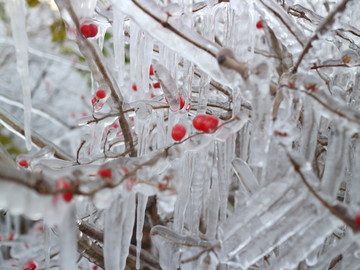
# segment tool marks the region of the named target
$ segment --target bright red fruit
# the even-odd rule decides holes
[[[106,92],[104,90],[100,89],[96,92],[96,94],[97,98],[102,99],[106,97]]]
[[[37,263],[33,260],[28,260],[24,266],[23,270],[36,270],[37,268]]]
[[[27,161],[25,160],[20,160],[18,163],[21,167],[28,168],[28,166],[29,166]]]
[[[95,37],[98,33],[98,29],[97,25],[93,24],[85,24],[81,26],[81,32],[84,37],[89,38]]]
[[[14,233],[10,233],[8,237],[8,241],[13,241],[14,240],[15,234]]]
[[[150,65],[149,72],[150,77],[151,76],[154,75],[154,70],[152,65]]]
[[[185,101],[183,97],[182,96],[181,94],[179,100],[180,106],[180,110],[184,107],[185,103]]]
[[[160,88],[160,82],[155,82],[154,84],[153,82],[153,87],[156,88]]]
[[[56,182],[56,190],[63,189],[71,188],[71,185],[66,179],[62,178],[58,178]],[[64,201],[69,202],[72,200],[73,196],[74,195],[70,192],[63,192],[62,195],[62,199],[63,197]]]
[[[135,91],[137,91],[137,85],[134,83],[132,86],[132,90]]]
[[[206,133],[210,133],[215,130],[218,126],[219,120],[216,116],[209,115],[205,115],[201,114],[202,115],[197,115],[193,120],[193,125],[195,128],[196,129],[202,131]]]
[[[112,174],[111,169],[107,168],[100,168],[98,172],[98,175],[103,178],[112,178]]]
[[[356,216],[356,223],[360,228],[360,214]]]
[[[186,134],[186,129],[183,125],[179,124],[177,124],[173,126],[172,133],[172,137],[175,141],[179,141],[183,139]]]
[[[262,29],[263,28],[263,24],[261,20],[259,20],[256,24],[256,28],[258,29]]]

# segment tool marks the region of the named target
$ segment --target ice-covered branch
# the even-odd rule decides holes
[[[46,146],[49,146],[55,150],[55,157],[65,160],[73,160],[73,158],[47,139],[46,139],[35,131],[32,131],[31,137],[32,141],[33,144],[40,148],[42,148]],[[9,113],[4,110],[0,108],[0,123],[1,123],[11,131],[20,136],[23,137],[25,133],[23,126],[18,120],[13,117]]]
[[[346,208],[344,206],[336,205],[331,205],[322,197],[317,192],[307,180],[303,172],[302,171],[302,167],[288,152],[287,155],[295,171],[300,177],[302,181],[304,184],[308,189],[321,203],[324,207],[328,209],[331,213],[342,221],[353,230],[354,234],[360,232],[360,227],[356,222],[355,218],[351,218],[351,216],[348,212]]]
[[[341,13],[345,10],[347,5],[351,0],[343,0],[325,19],[319,26],[315,31],[311,37],[307,42],[304,48],[295,64],[292,68],[292,73],[296,73],[303,59],[308,52],[312,47],[312,43],[316,40],[320,38],[326,31],[328,31],[335,21],[335,16]]]
[[[98,48],[90,41],[82,35],[78,34],[76,40],[80,50],[86,58],[89,65],[89,67],[95,78],[100,83],[104,82],[111,90],[111,96],[115,104],[117,104],[116,108],[119,113],[119,120],[120,126],[123,132],[125,143],[127,149],[132,149],[130,153],[131,156],[137,155],[134,149],[133,140],[128,122],[123,112],[123,101],[122,97],[121,92],[113,77],[110,73],[103,60]],[[58,6],[60,11],[66,10],[69,14],[71,18],[77,29],[77,33],[81,33],[80,26],[80,21],[71,4],[70,0],[61,1],[57,0],[56,2]]]

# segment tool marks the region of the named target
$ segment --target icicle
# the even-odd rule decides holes
[[[218,180],[221,173],[221,168],[218,167],[220,166],[216,166],[216,159],[214,156],[213,160],[214,166],[215,164],[213,171],[212,169],[211,182],[211,186],[207,200],[205,203],[208,207],[206,209],[206,236],[211,239],[215,237],[216,235],[216,230],[218,226],[219,215],[220,203],[220,187],[221,183]]]
[[[124,28],[124,21],[125,17],[122,12],[115,10],[114,12],[113,21],[114,43],[115,68],[115,70],[117,73],[117,80],[119,87],[124,87],[124,81],[125,59],[125,53],[124,32],[123,34]]]
[[[301,129],[302,134],[301,135],[302,147],[302,151],[304,154],[306,160],[311,161],[315,155],[315,151],[317,142],[317,134],[318,130],[317,119],[313,110],[313,106],[310,101],[309,97],[305,97],[305,102],[303,103],[304,109],[304,117],[303,126]]]
[[[44,243],[44,248],[45,266],[44,264],[45,270],[50,270],[50,263],[51,241],[51,229],[48,225],[44,223],[44,232],[45,236]]]
[[[209,150],[206,146],[201,152],[195,153],[195,162],[190,191],[190,200],[189,205],[187,211],[187,218],[186,223],[188,224],[190,233],[195,236],[199,234],[199,227],[201,216],[203,209],[203,203],[202,199],[205,191],[204,188],[207,184],[210,179],[208,171],[208,154]]]
[[[29,77],[28,56],[28,40],[26,30],[26,21],[25,2],[21,0],[11,0],[7,1],[9,10],[9,14],[11,14],[11,22],[12,34],[15,48],[16,52],[17,66],[17,70],[21,80],[22,89],[24,105],[24,128],[25,138],[27,150],[31,150],[32,145],[31,142],[31,93]]]
[[[141,57],[141,68],[138,69],[141,71],[141,79],[139,82],[140,89],[142,89],[144,95],[143,96],[144,100],[148,98],[150,80],[149,79],[149,71],[152,59],[153,47],[154,43],[152,38],[146,33],[143,33],[142,38],[141,47],[143,48],[139,48],[140,53]]]
[[[137,216],[136,223],[136,269],[140,269],[140,258],[141,246],[143,234],[143,228],[145,217],[145,212],[148,198],[146,194],[138,193],[137,196],[137,211],[136,218]]]
[[[347,154],[348,150],[347,137],[346,131],[335,130],[329,139],[328,146],[327,156],[326,161],[326,165],[322,181],[321,180],[322,189],[326,192],[332,197],[336,196],[336,194],[340,186],[341,181],[343,181],[345,164]]]
[[[120,3],[119,1],[111,0],[115,8],[120,10],[125,14],[131,17],[138,25],[143,30],[155,39],[160,41],[168,47],[175,51],[184,58],[197,64],[214,78],[222,81],[227,82],[220,69],[216,58],[207,52],[193,45],[174,33],[174,32],[169,31],[160,24],[151,18],[146,14],[137,6],[133,2],[129,0]],[[197,43],[217,54],[219,47],[217,44],[205,39],[191,29],[189,29],[179,21],[176,22],[176,27],[184,36],[188,36]],[[153,1],[144,1],[140,4],[164,21],[167,21],[167,14],[159,5],[155,5]]]
[[[296,242],[296,248],[289,248],[288,250],[282,257],[278,258],[277,262],[273,264],[272,269],[291,269],[297,266],[298,262],[304,260],[308,254],[320,245],[321,245],[327,236],[331,235],[333,231],[337,226],[341,225],[341,221],[333,216],[329,217],[325,215],[320,218],[317,218],[316,222],[309,222],[311,226],[307,226],[290,240],[294,245]],[[342,268],[345,269],[353,269],[351,268]]]
[[[138,50],[141,40],[142,32],[136,24],[132,21],[130,21],[130,86],[129,91],[134,91],[136,90],[135,89],[131,90],[131,89],[135,84],[137,90],[135,91],[144,92],[143,91],[143,89],[140,89],[139,86],[141,75],[141,65],[142,63],[140,58],[139,57],[139,50]],[[129,95],[129,97],[134,99],[136,97],[133,93],[132,95]]]
[[[240,181],[240,183],[243,188],[243,192],[249,196],[257,191],[259,187],[259,185],[258,181],[246,162],[245,162],[239,158],[237,158],[232,161],[232,165],[236,174],[238,177]]]
[[[167,68],[161,64],[156,64],[154,68],[155,69],[155,73],[159,81],[160,82],[166,98],[171,110],[174,111],[178,111],[180,108],[180,98],[178,89],[176,83],[174,79]]]
[[[136,210],[135,194],[133,193],[128,195],[130,196],[126,199],[126,200],[124,205],[123,212],[128,212],[127,213],[127,215],[125,215],[122,229],[120,261],[120,270],[121,270],[125,269],[127,256],[128,257],[132,234],[135,220],[135,208]],[[125,211],[124,210],[125,208],[127,210]]]
[[[224,221],[226,219],[228,206],[229,183],[228,173],[229,171],[229,166],[227,162],[226,164],[226,160],[228,155],[226,147],[226,143],[220,142],[216,142],[215,145],[215,154],[217,157],[217,163],[216,165],[220,174],[218,179],[218,183],[220,204],[220,209],[219,218],[220,222]],[[216,223],[215,221],[212,222]]]
[[[135,218],[135,194],[130,194],[126,198],[120,196],[114,200],[105,215],[104,242],[104,252],[105,268],[109,270],[123,270],[125,267],[126,261],[129,251],[130,242]]]
[[[119,197],[114,200],[111,205],[107,210],[105,214],[104,237],[104,254],[105,268],[111,270],[116,270],[120,269],[120,261],[121,243],[122,229],[124,217],[127,213],[127,209],[122,207],[123,205],[123,198]]]
[[[178,197],[175,205],[174,214],[174,223],[173,227],[175,232],[182,233],[185,221],[185,212],[190,200],[190,195],[191,181],[193,172],[195,155],[191,152],[186,152],[184,158],[182,162],[182,174],[184,175],[183,180],[181,191]]]
[[[78,255],[77,254],[77,244],[76,239],[77,241],[76,230],[76,219],[75,208],[71,205],[67,209],[59,229],[61,234],[60,241],[61,250],[60,255],[60,259],[61,269],[77,269],[77,263],[76,263]]]

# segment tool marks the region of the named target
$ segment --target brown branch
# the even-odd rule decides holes
[[[360,67],[360,65],[351,65],[351,66],[344,64],[331,64],[327,65],[321,65],[313,66],[309,69],[315,69],[313,70],[322,68],[337,67],[343,67],[347,68]]]
[[[181,38],[187,41],[195,46],[211,55],[211,56],[216,57],[216,53],[213,52],[209,49],[195,41],[190,38],[182,33],[167,22],[162,20],[153,14],[139,3],[139,2],[135,0],[131,0],[134,4],[146,14],[149,16],[164,27],[165,28],[169,30]]]
[[[104,269],[105,269],[103,253],[103,249],[97,244],[93,242],[92,242],[90,238],[84,235],[82,235],[78,240],[77,242],[78,248],[79,253],[86,258],[91,262]]]
[[[80,221],[78,224],[78,227],[80,231],[88,236],[101,243],[105,242],[104,241],[104,232],[101,231],[94,227],[90,224],[89,223],[84,221]],[[147,265],[153,268],[157,269],[161,269],[156,257],[155,257],[150,253],[145,250],[141,249],[140,254],[140,259],[142,262],[142,264]],[[135,256],[136,256],[137,252],[136,250],[136,246],[131,244],[129,250],[130,255]],[[103,256],[101,261],[99,262],[103,261]],[[103,249],[100,246],[101,250]]]
[[[331,27],[335,20],[335,16],[339,13],[343,12],[345,10],[346,6],[351,0],[343,0],[327,17],[321,25],[316,29],[314,34],[312,36],[308,41],[298,59],[296,63],[292,69],[292,73],[295,74],[303,59],[308,52],[312,47],[312,42],[318,39],[323,34]]]
[[[121,93],[109,72],[106,67],[98,50],[91,42],[80,34],[78,34],[76,40],[80,50],[85,56],[87,55],[86,51],[82,48],[88,49],[91,55],[91,60],[89,57],[85,57],[88,62],[91,70],[92,66],[89,61],[93,60],[98,70],[101,74],[105,82],[109,87],[111,91],[111,96],[114,102],[118,105],[117,108],[119,112],[119,121],[124,137],[125,141],[125,145],[127,149],[132,149],[130,156],[136,156],[133,145],[133,140],[128,122],[123,112],[123,102],[122,98]],[[75,12],[69,0],[66,0],[65,3],[59,0],[55,0],[56,3],[60,11],[63,6],[66,9],[75,25],[78,33],[81,33],[80,28],[80,21]]]
[[[347,211],[344,207],[340,206],[334,206],[330,205],[327,201],[320,196],[310,184],[305,177],[301,170],[301,165],[295,161],[292,157],[286,150],[284,145],[281,146],[283,146],[287,156],[293,167],[295,171],[300,177],[303,183],[314,196],[316,199],[320,201],[322,205],[330,211],[330,213],[337,217],[353,230],[354,233],[358,233],[360,231],[360,227],[357,224],[354,219],[349,218],[350,215],[345,211]]]
[[[293,30],[288,24],[282,16],[275,10],[266,4],[265,4],[263,0],[260,0],[261,3],[277,17],[283,24],[288,30],[303,47],[304,45],[304,43]]]
[[[80,165],[79,159],[79,155],[82,148],[86,142],[86,140],[83,140],[80,145],[77,151],[76,159],[76,163]]]
[[[218,63],[223,66],[236,71],[242,76],[245,81],[248,77],[248,70],[247,65],[236,60],[235,57],[228,54],[223,54],[224,51],[228,52],[231,49],[220,48],[218,55],[205,46],[190,38],[177,29],[173,27],[170,23],[162,20],[148,10],[137,1],[135,0],[131,0],[137,7],[147,15],[167,29],[196,47],[204,51],[217,59]]]
[[[116,183],[109,181],[105,180],[101,183],[99,183],[97,187],[89,191],[82,191],[79,183],[80,183],[77,179],[73,182],[69,188],[56,189],[48,184],[50,181],[44,175],[27,171],[23,171],[20,175],[19,171],[13,168],[7,168],[4,166],[0,165],[0,180],[15,183],[29,188],[35,191],[40,194],[45,195],[53,195],[60,194],[65,192],[69,192],[76,195],[91,196],[105,188],[114,188],[122,184],[125,180],[131,176],[135,175],[138,170],[144,167],[150,166],[156,164],[160,159],[169,156],[169,150],[175,146],[181,144],[190,139],[196,136],[207,134],[208,133],[200,132],[192,135],[179,142],[176,142],[160,151],[148,160],[138,164],[131,170],[124,174],[122,178]],[[215,132],[223,126],[240,119],[236,117],[218,126],[218,127],[212,131]]]
[[[288,89],[299,92],[304,93],[309,96],[315,100],[321,105],[325,108],[329,110],[331,112],[341,117],[346,119],[351,122],[358,124],[360,124],[360,119],[356,118],[354,118],[340,111],[335,109],[326,103],[316,96],[310,92],[296,89],[288,87],[288,85],[282,85],[282,86],[287,88]]]
[[[288,12],[290,14],[296,17],[305,19],[309,21],[310,22],[312,22],[311,19],[309,19],[306,15],[304,11],[301,11],[296,9],[292,7],[289,7]]]

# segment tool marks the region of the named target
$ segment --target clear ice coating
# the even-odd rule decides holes
[[[228,1],[168,0],[82,0],[28,1],[8,0],[0,3],[0,270],[100,269],[115,270],[133,269],[290,270],[357,270],[360,264],[360,128],[360,5],[357,0],[232,0]],[[98,28],[81,28],[85,21]],[[24,150],[32,144],[36,146],[29,153]],[[25,137],[25,144],[13,134]],[[174,125],[184,126],[177,130]]]
[[[28,41],[26,23],[26,16],[25,5],[24,1],[18,0],[7,1],[7,4],[10,16],[11,23],[12,37],[13,37],[16,54],[17,71],[20,78],[21,84],[24,107],[24,129],[26,145],[27,150],[31,150],[32,145],[31,138],[31,112],[32,108],[31,99],[31,93],[29,72],[28,53]]]

